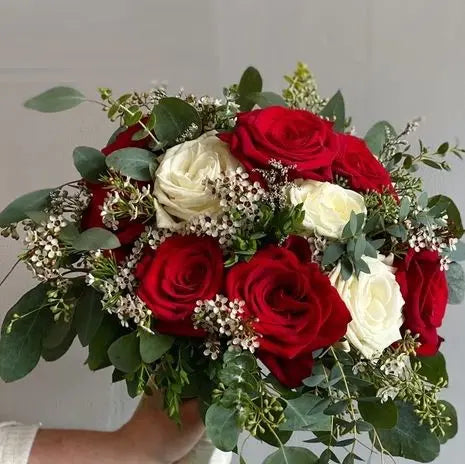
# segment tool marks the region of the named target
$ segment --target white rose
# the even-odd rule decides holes
[[[346,281],[342,278],[340,263],[330,274],[331,283],[337,290],[341,298],[345,303],[352,316],[346,336],[350,343],[366,358],[371,358],[380,353],[393,343],[401,338],[400,328],[403,323],[402,308],[404,304],[404,300],[394,274],[394,268],[375,258],[364,256],[363,258],[367,263],[370,269],[370,274],[360,273],[358,279],[354,274]]]
[[[182,143],[167,150],[156,172],[154,190],[155,196],[158,201],[157,223],[159,227],[169,226],[170,221],[166,213],[181,220],[188,220],[193,217],[204,214],[212,215],[220,211],[219,199],[213,195],[206,187],[204,182],[206,178],[214,180],[222,173],[232,173],[239,164],[229,151],[228,145],[216,137],[216,132],[212,131],[201,136],[194,140]]]
[[[351,190],[345,189],[338,185],[327,182],[322,182],[311,180],[306,180],[298,179],[289,190],[289,196],[290,200],[293,205],[303,204],[303,210],[305,214],[303,222],[303,226],[308,230],[317,232],[320,235],[333,238],[340,238],[344,227],[348,223],[352,210],[357,214],[362,213],[366,213],[366,208],[363,197],[359,194]]]

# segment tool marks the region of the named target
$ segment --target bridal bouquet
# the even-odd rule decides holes
[[[462,157],[464,150],[446,142],[435,148],[406,141],[419,123],[413,120],[401,131],[385,121],[377,122],[363,138],[356,136],[339,91],[329,100],[319,96],[313,75],[300,63],[294,74],[285,77],[287,87],[279,94],[263,90],[261,74],[250,66],[237,84],[225,88],[222,99],[179,93],[170,97],[165,87],[117,96],[108,88],[99,88],[100,100],[90,100],[72,87],[55,87],[27,101],[25,107],[43,112],[63,111],[88,101],[98,105],[118,128],[103,149],[79,146],[72,152],[79,179],[21,196],[0,212],[1,235],[24,239],[25,248],[19,258],[40,282],[11,308],[3,323],[0,344],[0,376],[6,383],[24,377],[40,360],[53,361],[64,355],[76,337],[88,351],[87,364],[92,371],[112,366],[114,382],[124,381],[131,397],[147,391],[152,383],[165,392],[165,410],[177,421],[182,398],[200,398],[208,435],[218,449],[236,452],[245,464],[238,438],[242,431],[277,448],[263,463],[268,464],[344,463],[397,456],[424,463],[436,459],[441,445],[457,433],[457,417],[453,406],[439,397],[448,380],[440,330],[447,303],[461,303],[465,290],[464,271],[458,262],[465,259],[464,230],[458,209],[447,195],[427,195],[417,169],[450,170],[448,156]],[[297,430],[302,444],[285,445]]]

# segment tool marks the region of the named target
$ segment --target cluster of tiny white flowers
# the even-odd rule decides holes
[[[191,123],[187,129],[175,139],[177,143],[182,143],[186,141],[191,140],[195,137],[198,132],[199,127],[196,123]]]
[[[88,206],[91,199],[91,195],[85,184],[81,182],[77,185],[73,184],[68,187],[75,189],[71,191],[63,189],[58,189],[50,193],[51,202],[50,205],[50,211],[57,215],[61,215],[67,212],[71,211],[70,218],[73,221],[79,221],[81,218],[83,213]]]
[[[243,225],[241,221],[232,219],[231,215],[226,213],[214,217],[203,215],[197,216],[191,219],[186,225],[186,233],[193,233],[199,236],[204,235],[210,236],[218,239],[219,244],[225,248],[230,247],[237,233],[241,230]]]
[[[386,374],[386,375],[390,375],[401,378],[405,373],[407,367],[408,355],[405,353],[401,353],[394,358],[389,358],[380,366],[380,370]]]
[[[207,131],[219,128],[228,128],[234,126],[235,116],[239,110],[239,106],[234,99],[228,99],[224,100],[207,96],[196,97],[193,95],[186,96],[186,101],[195,107],[202,118],[203,129]]]
[[[112,308],[107,311],[117,315],[120,320],[122,326],[126,327],[130,326],[128,320],[132,320],[136,324],[140,326],[147,326],[147,321],[151,315],[151,311],[137,295],[129,294],[120,295],[116,302],[112,304]],[[103,300],[104,304],[105,306],[105,300]]]
[[[399,389],[393,386],[386,386],[379,389],[376,394],[376,397],[380,398],[381,403],[384,403],[391,399],[394,400],[397,396],[399,393]]]
[[[227,338],[227,346],[231,349],[238,349],[247,350],[253,353],[260,346],[259,337],[255,332],[253,328],[253,320],[248,320],[244,318],[244,308],[245,302],[237,299],[230,301],[225,296],[217,294],[215,299],[207,300],[198,300],[192,317],[195,328],[204,330],[209,334],[205,348],[204,355],[217,360],[221,347],[220,342],[220,338]]]
[[[58,235],[67,224],[63,216],[50,215],[47,220],[39,224],[32,221],[24,221],[24,229],[26,234],[24,242],[28,250],[20,257],[39,280],[46,281],[60,276],[60,270],[58,266],[59,259],[63,254],[63,249],[58,239]]]
[[[310,247],[311,253],[311,260],[315,263],[320,264],[322,260],[324,252],[327,247],[327,239],[322,236],[316,234],[307,238]]]

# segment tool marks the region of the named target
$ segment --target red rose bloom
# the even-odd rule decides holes
[[[404,312],[404,330],[408,329],[414,334],[419,334],[421,346],[418,350],[418,355],[429,356],[436,354],[443,339],[437,334],[437,329],[441,326],[448,300],[448,287],[445,273],[440,268],[440,257],[437,252],[426,250],[415,252],[412,248],[403,261],[397,264],[398,269],[395,275],[405,301]]]
[[[277,160],[286,166],[296,166],[295,172],[290,174],[294,177],[313,179],[323,181],[332,179],[331,166],[339,150],[337,134],[333,131],[331,123],[308,111],[291,109],[283,107],[275,106],[264,109],[241,113],[238,115],[236,127],[232,132],[220,134],[219,138],[229,144],[232,153],[243,165],[250,172],[257,168],[269,168],[270,160]]]
[[[87,182],[87,186],[92,196],[89,204],[82,217],[81,226],[83,230],[95,227],[103,228],[104,226],[101,215],[101,209],[105,200],[108,191],[103,184],[95,184]],[[144,230],[145,226],[142,223],[126,219],[120,221],[118,230],[114,231],[121,243],[122,247],[112,251],[117,261],[123,260],[131,250],[132,245]],[[117,135],[114,141],[102,149],[102,153],[107,156],[117,150],[130,147],[148,148],[148,138],[137,141],[132,140],[133,135],[141,129],[138,124],[130,127]]]
[[[339,134],[341,151],[336,158],[333,165],[333,175],[339,175],[349,180],[349,185],[353,190],[363,191],[374,190],[380,192],[387,190],[393,193],[394,191],[389,173],[371,152],[366,144],[362,139],[349,135]]]
[[[256,253],[250,261],[238,264],[230,270],[226,280],[227,295],[229,299],[239,299],[245,301],[245,315],[259,320],[254,325],[257,333],[261,334],[258,356],[283,385],[290,387],[298,387],[304,378],[310,376],[313,364],[312,352],[316,350],[332,344],[346,334],[347,326],[351,319],[350,313],[327,277],[321,273],[316,264],[302,262],[291,250],[272,245]]]
[[[157,320],[156,330],[162,333],[167,333],[179,336],[196,336],[203,335],[200,331],[194,329],[191,319],[197,300],[210,299],[220,292],[223,282],[224,267],[223,262],[223,254],[217,241],[210,237],[184,236],[173,236],[162,243],[156,251],[149,250],[138,264],[135,274],[139,281],[138,295],[152,312]]]

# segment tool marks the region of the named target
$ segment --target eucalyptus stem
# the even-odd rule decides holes
[[[14,264],[3,278],[0,283],[0,287],[1,287],[13,272],[17,266],[21,261],[21,259],[18,259]]]

